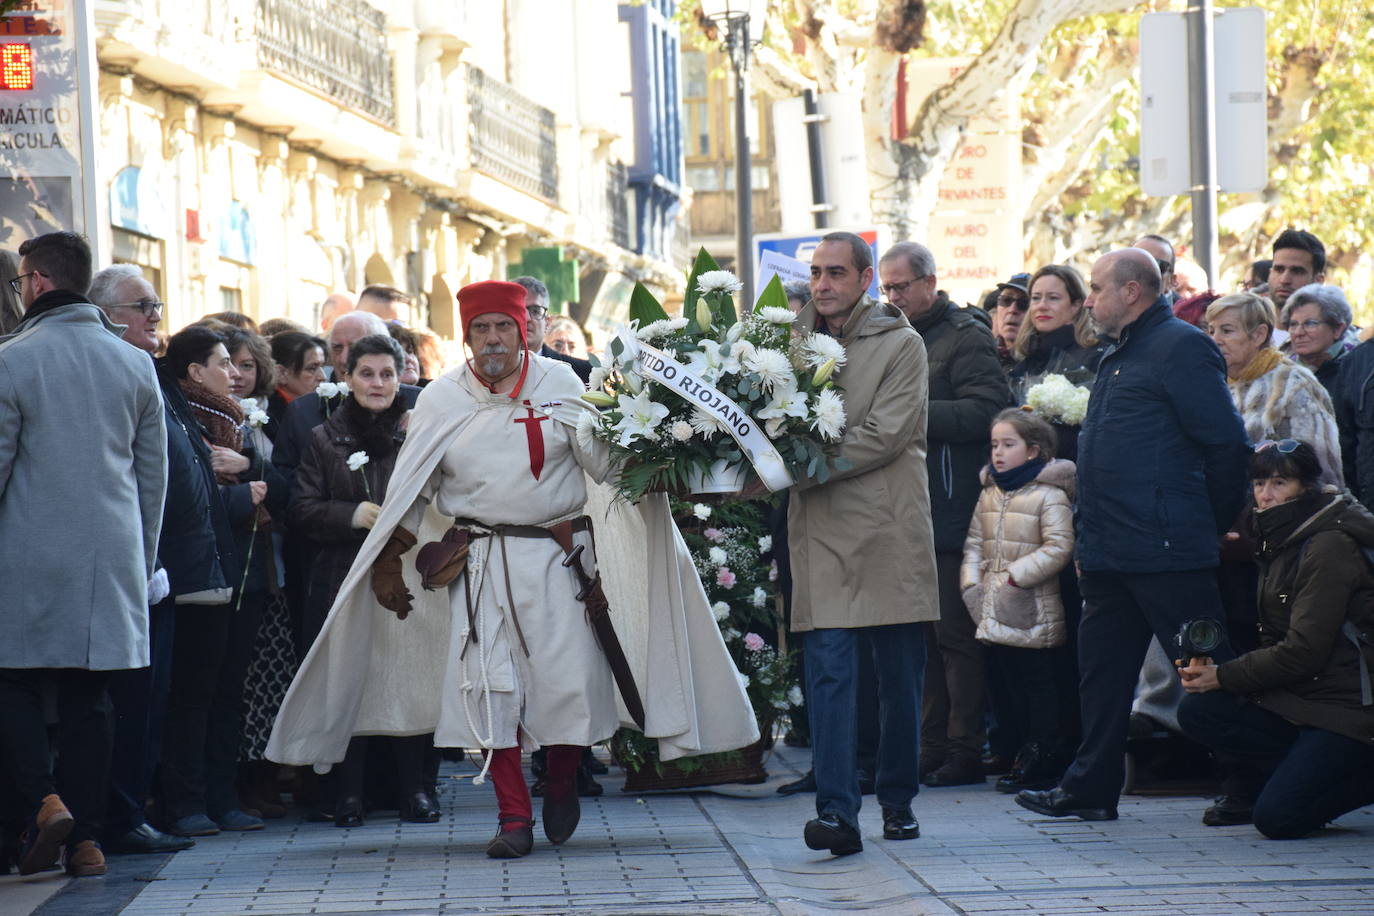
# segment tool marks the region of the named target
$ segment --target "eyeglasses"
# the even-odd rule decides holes
[[[22,281],[26,278],[38,275],[47,276],[40,271],[35,270],[27,273],[21,274],[9,281],[11,287],[16,294],[22,295]]]
[[[1167,276],[1174,272],[1174,265],[1173,263],[1155,259],[1161,274],[1161,277]]]
[[[544,317],[548,314],[548,309],[544,307],[535,306],[526,308],[527,315],[529,318],[536,319]]]
[[[1300,322],[1291,322],[1285,326],[1285,330],[1292,331],[1299,329],[1309,332],[1329,323],[1327,321],[1318,319],[1308,319]]]
[[[1282,454],[1292,454],[1301,443],[1297,440],[1288,438],[1280,440],[1264,440],[1257,444],[1254,449],[1256,453],[1261,452],[1270,448],[1276,448]]]
[[[166,308],[164,302],[154,299],[142,299],[134,302],[117,304],[110,306],[110,308],[128,308],[140,310],[145,317],[151,317],[155,312],[159,313]]]
[[[884,294],[890,297],[890,295],[903,293],[914,283],[926,278],[928,275],[922,275],[906,281],[892,283],[879,286],[879,290]]]
[[[996,301],[998,306],[1006,308],[1011,308],[1017,311],[1024,311],[1028,310],[1029,302],[1025,296],[1004,293],[999,295]]]

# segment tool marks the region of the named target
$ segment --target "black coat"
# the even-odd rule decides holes
[[[353,515],[361,501],[382,504],[404,434],[398,427],[402,410],[380,416],[388,446],[365,445],[360,437],[360,408],[350,399],[348,408],[336,410],[328,421],[314,428],[310,446],[297,469],[296,482],[288,514],[291,530],[314,545],[314,558],[305,581],[303,628],[305,644],[312,642],[369,531],[351,526]],[[359,471],[350,470],[346,462],[350,455],[361,450],[369,452],[369,462]]]
[[[1084,347],[1077,342],[1073,326],[1066,325],[1047,334],[1038,335],[1032,352],[1023,360],[1015,364],[1008,374],[1016,403],[1025,404],[1028,390],[1051,374],[1062,374],[1074,385],[1092,388],[1099,366],[1108,344],[1101,342],[1091,347]],[[1056,457],[1076,461],[1079,427],[1052,422],[1058,437]]]
[[[163,395],[168,454],[167,492],[158,549],[158,560],[168,574],[172,595],[185,595],[206,590],[233,586],[232,570],[239,568],[236,547],[221,494],[210,466],[210,451],[181,389],[165,365],[158,362],[158,376]]]
[[[1374,572],[1362,551],[1374,547],[1374,518],[1363,506],[1333,493],[1312,493],[1255,515],[1261,539],[1260,559],[1263,578],[1259,587],[1261,647],[1219,667],[1218,680],[1225,691],[1252,695],[1253,701],[1295,723],[1323,728],[1367,743],[1374,742],[1374,706],[1362,704],[1360,663],[1374,667]],[[1341,628],[1347,620],[1365,636],[1362,650]]]
[[[929,313],[913,325],[925,342],[929,368],[929,397],[927,462],[934,543],[937,552],[961,552],[981,487],[978,474],[988,460],[992,418],[1012,401],[985,312],[954,307],[942,292]]]
[[[294,399],[287,408],[280,423],[274,443],[272,461],[289,480],[294,480],[296,469],[310,445],[312,431],[327,419],[347,396],[333,398],[328,405],[316,392]],[[402,384],[397,397],[407,409],[413,408],[422,388]]]
[[[1247,494],[1246,461],[1251,448],[1227,385],[1225,364],[1215,343],[1200,330],[1174,317],[1162,296],[1126,328],[1102,358],[1079,439],[1076,559],[1082,570],[1135,573],[1205,569],[1218,565],[1218,535],[1228,530],[1243,508]]]
[[[1367,506],[1374,502],[1374,341],[1366,341],[1336,360],[1337,377],[1335,384],[1330,388],[1339,430],[1345,481],[1351,492]]]

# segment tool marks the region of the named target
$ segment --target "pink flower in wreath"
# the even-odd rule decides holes
[[[725,588],[733,588],[736,582],[736,575],[727,567],[723,566],[718,568],[717,580],[717,584]]]
[[[718,528],[711,527],[713,528],[708,528],[703,531],[703,536],[713,542],[719,541],[723,535]]]
[[[765,642],[761,636],[756,633],[746,633],[744,640],[744,644],[747,650],[752,651],[758,651],[764,648]]]
[[[769,566],[768,579],[771,583],[777,581],[779,575],[777,563],[776,561],[772,561]]]

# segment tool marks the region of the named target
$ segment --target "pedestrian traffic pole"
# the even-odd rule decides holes
[[[1193,222],[1193,248],[1195,257],[1207,276],[1209,289],[1215,287],[1219,262],[1218,235],[1216,131],[1214,52],[1214,13],[1212,0],[1194,0],[1194,5],[1187,9],[1190,112],[1191,193]]]

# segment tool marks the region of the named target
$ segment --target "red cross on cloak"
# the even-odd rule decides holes
[[[537,415],[528,399],[521,402],[527,411],[528,416],[524,418],[517,418],[513,422],[524,425],[526,434],[529,453],[531,471],[536,481],[540,478],[545,458],[545,450],[542,430],[539,424],[551,418],[545,415]]]

